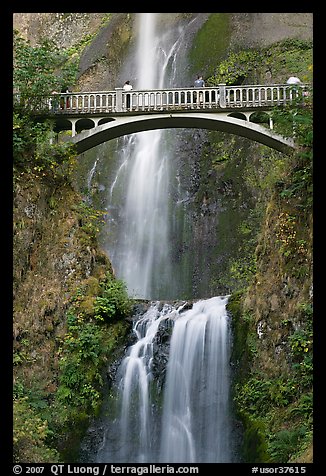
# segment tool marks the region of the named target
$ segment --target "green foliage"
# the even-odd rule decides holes
[[[305,417],[308,421],[312,421],[313,411],[313,395],[312,391],[302,395],[295,406],[291,408],[290,413],[293,415],[297,415]]]
[[[312,314],[312,306],[309,304],[301,307],[301,309],[305,317],[305,324],[303,328],[295,330],[289,337],[288,339],[291,351],[292,365],[294,371],[297,376],[298,381],[303,391],[311,388],[313,380],[313,337]]]
[[[290,38],[274,43],[263,50],[263,63],[262,61],[263,70],[268,70],[272,73],[272,77],[275,78],[277,83],[284,83],[287,78],[291,75],[297,76],[304,82],[312,82],[312,74],[313,48],[312,41],[301,40],[294,38]]]
[[[26,109],[29,111],[40,108],[40,102],[42,97],[47,97],[54,90],[60,90],[68,84],[74,83],[76,77],[78,65],[74,60],[70,62],[69,55],[62,49],[57,47],[53,41],[47,38],[42,39],[39,45],[32,47],[30,42],[22,38],[16,29],[14,32],[14,58],[13,81],[14,91],[20,95],[14,104],[17,109]]]
[[[103,384],[103,380],[101,374],[103,365],[107,358],[108,352],[115,347],[121,336],[125,327],[123,323],[116,323],[115,328],[112,327],[109,335],[107,335],[108,331],[105,327],[100,326],[95,322],[87,322],[84,317],[75,308],[71,308],[68,313],[67,318],[68,329],[64,339],[59,366],[60,370],[59,385],[56,397],[57,402],[63,406],[68,405],[69,411],[65,416],[68,421],[77,409],[81,409],[89,415],[93,414],[97,410],[101,400],[99,391]]]
[[[230,277],[243,288],[250,283],[256,273],[257,267],[255,249],[257,242],[257,224],[258,218],[257,212],[253,210],[249,214],[249,218],[241,222],[238,228],[239,236],[242,236],[242,243],[239,249],[239,258],[230,258]]]
[[[250,364],[246,366],[242,360],[255,361],[260,355],[256,347],[257,339],[254,334],[253,317],[249,312],[243,312],[241,305],[241,292],[229,299],[228,309],[232,314],[233,341],[232,360],[236,366],[236,378],[233,390],[233,399],[236,411],[244,426],[244,433],[242,453],[247,462],[287,462],[304,450],[311,440],[313,408],[312,379],[313,375],[312,360],[312,340],[313,330],[312,321],[313,309],[310,302],[300,303],[297,307],[297,318],[303,322],[301,326],[288,335],[289,358],[291,362],[289,373],[282,373],[278,376],[271,377],[266,373],[261,373],[250,368]],[[281,323],[284,328],[291,329],[291,320],[283,319]]]
[[[67,331],[61,344],[59,352],[59,384],[52,407],[57,414],[51,421],[51,426],[57,434],[62,434],[63,431],[67,432],[70,439],[75,439],[76,431],[72,435],[70,426],[74,424],[81,431],[86,421],[99,410],[102,400],[100,391],[104,384],[102,376],[103,368],[129,328],[129,324],[121,318],[128,316],[130,309],[130,302],[123,283],[114,279],[108,272],[105,278],[101,283],[95,278],[86,280],[85,285],[79,286],[71,300],[71,306],[67,313]],[[94,292],[98,293],[95,297]]]
[[[303,279],[306,275],[308,271],[306,264],[307,262],[307,256],[309,249],[309,245],[307,239],[307,230],[302,225],[302,217],[300,218],[285,211],[279,214],[277,222],[275,224],[275,235],[276,239],[275,242],[279,247],[278,249],[280,254],[284,257],[284,261],[291,270],[291,274],[295,276],[299,279]]]
[[[313,120],[312,109],[313,93],[312,89],[307,87],[304,91],[293,85],[293,99],[291,103],[283,106],[284,107],[278,106],[273,109],[272,116],[274,123],[275,132],[276,131],[286,136],[295,136],[296,143],[302,147],[308,148],[306,147],[312,148],[313,142]]]
[[[247,360],[254,355],[259,358],[258,348],[250,349],[258,341],[254,339],[253,326],[253,317],[248,313],[242,313],[240,297],[232,296],[229,301],[228,309],[232,314],[232,325],[234,334],[232,356],[232,360],[236,365],[237,375],[233,390],[233,398],[235,409],[244,425],[243,455],[247,462],[261,461],[287,462],[306,447],[311,439],[311,433],[313,409],[312,379],[313,375],[312,360],[312,315],[313,311],[310,303],[301,303],[297,309],[300,317],[304,323],[301,327],[288,335],[288,342],[292,364],[288,374],[284,373],[274,377],[254,371],[244,365],[243,360]],[[290,322],[287,318],[281,321],[283,327],[289,328]]]
[[[85,397],[93,395],[94,399],[90,398],[90,404],[94,407],[99,395],[91,391],[90,382],[102,384],[101,376],[96,370],[101,359],[108,351],[107,344],[103,344],[106,338],[106,327],[98,326],[98,322],[116,322],[118,334],[121,327],[117,321],[128,316],[131,309],[131,302],[128,297],[125,284],[121,281],[117,280],[107,273],[105,278],[100,284],[99,295],[95,297],[93,314],[96,322],[88,321],[88,316],[84,312],[83,301],[88,298],[83,289],[79,288],[72,299],[73,304],[67,314],[67,333],[64,340],[63,354],[60,365],[62,371],[61,380],[63,387],[60,391],[63,398],[69,400],[74,398],[74,406],[84,403]],[[115,337],[111,342],[111,347],[115,342]],[[74,391],[79,394],[77,398]]]
[[[95,242],[97,235],[100,230],[100,226],[104,220],[103,215],[104,217],[105,212],[97,210],[93,207],[89,205],[84,201],[82,201],[74,208],[78,213],[79,222],[81,230],[85,233],[86,237],[92,242]]]
[[[302,441],[306,436],[306,427],[300,427],[293,430],[289,430],[285,429],[278,432],[272,437],[269,446],[269,452],[271,456],[273,462],[279,463],[284,461],[284,463],[288,462],[291,456],[296,452]]]
[[[101,341],[103,337],[100,331],[95,324],[85,323],[83,327],[70,326],[69,333],[65,336],[64,349],[64,354],[60,361],[60,383],[57,394],[57,398],[62,402],[70,405],[74,407],[83,407],[89,411],[96,408],[100,397],[97,389],[95,388],[96,384],[103,384],[102,379],[97,369],[97,360],[100,360],[102,352]]]
[[[230,51],[226,57],[215,65],[215,73],[207,79],[207,85],[215,86],[222,82],[230,85],[246,83],[247,84],[261,84],[266,82],[266,71],[270,74],[273,83],[284,84],[287,78],[291,75],[296,75],[304,82],[312,82],[312,42],[295,39],[287,39],[273,44],[265,48],[256,49],[254,48],[235,51]],[[221,57],[217,57],[218,62]]]
[[[14,112],[13,119],[13,152],[14,164],[17,166],[25,166],[30,162],[32,162],[31,157],[40,142],[45,141],[50,129],[48,123],[39,123],[29,116],[20,113]]]
[[[313,200],[313,121],[312,108],[312,91],[309,96],[304,99],[304,105],[300,97],[290,106],[275,108],[272,115],[275,123],[275,130],[281,134],[289,136],[294,135],[295,141],[298,146],[298,150],[292,159],[293,163],[287,176],[285,181],[280,184],[279,189],[280,196],[286,200],[295,199],[297,208],[311,208]]]
[[[294,379],[280,377],[270,380],[259,376],[254,376],[249,379],[242,385],[237,385],[235,400],[239,408],[246,408],[246,412],[259,416],[268,410],[272,404],[277,407],[283,407],[288,405],[296,398],[298,391],[298,386]]]
[[[47,438],[51,435],[47,421],[40,418],[27,401],[27,397],[18,397],[14,399],[13,410],[13,423],[14,427],[13,444],[14,462],[21,463],[32,463],[59,462],[59,456],[58,452],[47,445]]]
[[[241,258],[237,260],[233,259],[231,260],[230,271],[231,277],[239,283],[243,284],[248,284],[254,275],[256,271],[256,264],[255,255],[256,254],[252,253],[247,256],[245,254],[245,259],[241,259]]]
[[[244,50],[237,52],[231,52],[226,59],[219,64],[214,75],[207,79],[207,86],[215,86],[221,83],[224,83],[230,85],[242,84],[243,80],[249,75],[253,74],[257,69],[258,64],[261,60],[261,54],[256,50]]]
[[[18,130],[14,130],[13,139],[13,156],[16,175],[16,180],[19,180],[19,173],[24,172],[32,173],[36,178],[41,177],[50,180],[60,180],[69,181],[76,163],[76,155],[74,145],[65,143],[50,144],[50,138],[52,133],[48,124],[35,122],[32,118],[28,121],[26,117],[22,121],[22,127]]]
[[[113,279],[111,275],[108,272],[106,278],[101,287],[101,295],[96,298],[94,306],[95,314],[95,318],[100,321],[112,321],[126,317],[130,314],[131,306],[131,302],[128,296],[125,283],[121,280]]]
[[[310,426],[312,419],[312,393],[300,394],[300,384],[296,378],[277,377],[273,379],[269,379],[262,375],[257,375],[251,377],[243,383],[236,385],[234,398],[238,412],[245,426],[244,443],[243,451],[247,462],[261,461],[288,462],[290,457],[300,449],[301,444],[309,438]],[[292,429],[282,429],[275,433],[270,431],[271,426],[277,421],[281,419],[278,425],[286,424],[291,425]],[[299,416],[299,429],[294,426],[291,420]],[[278,412],[280,413],[280,417],[275,416]],[[263,448],[263,456],[260,454]]]
[[[312,333],[305,330],[296,330],[289,338],[289,340],[293,358],[301,361],[305,353],[309,352],[312,348]]]
[[[75,81],[77,70],[77,64],[69,59],[68,54],[63,50],[56,47],[54,43],[48,39],[42,40],[38,46],[32,46],[15,31],[14,36],[14,56],[13,85],[15,94],[14,99],[13,130],[13,158],[16,169],[32,172],[38,176],[54,178],[70,176],[74,163],[75,152],[73,146],[69,144],[53,144],[52,124],[46,121],[41,122],[33,116],[33,112],[41,107],[49,108],[47,102],[43,101],[51,92]]]

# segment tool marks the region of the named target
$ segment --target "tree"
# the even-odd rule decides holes
[[[58,48],[52,40],[48,39],[41,40],[39,45],[34,47],[30,45],[30,42],[22,38],[16,29],[14,32],[14,55],[13,84],[14,92],[19,95],[19,101],[14,103],[15,107],[31,111],[39,107],[41,98],[49,96],[53,90],[60,90],[68,84],[73,84],[76,79],[78,64],[66,51]]]
[[[43,100],[44,107],[48,108],[48,96],[55,90],[61,90],[64,85],[75,84],[78,65],[73,56],[69,55],[67,51],[59,49],[52,40],[44,39],[36,46],[31,46],[30,42],[22,38],[17,30],[14,30],[14,39],[13,85],[14,91],[13,142],[14,162],[16,166],[25,168],[31,166],[36,170],[53,168],[65,161],[70,161],[71,153],[66,145],[49,147],[49,134],[51,130],[51,124],[40,120],[32,114],[35,110],[39,110]]]

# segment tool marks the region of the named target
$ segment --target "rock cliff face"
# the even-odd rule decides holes
[[[62,338],[66,331],[65,313],[70,300],[77,287],[91,276],[101,278],[110,267],[109,259],[99,251],[92,239],[83,226],[83,217],[78,211],[78,205],[82,203],[81,196],[67,184],[53,186],[49,183],[44,183],[34,176],[25,174],[19,177],[14,188],[14,259],[13,263],[14,273],[14,350],[20,358],[15,371],[16,380],[25,379],[28,387],[37,383],[50,394],[56,390],[58,370],[58,339]]]
[[[45,37],[54,40],[59,47],[68,48],[76,45],[87,35],[91,35],[95,34],[108,14],[102,13],[14,13],[13,18],[13,28],[18,29],[23,36],[30,41],[34,47],[41,38]]]
[[[75,48],[78,44],[81,52],[80,65],[80,74],[78,85],[73,86],[78,90],[109,90],[124,82],[125,78],[120,76],[123,67],[124,59],[133,43],[134,39],[132,28],[135,20],[135,13],[14,13],[13,18],[13,26],[34,45],[44,36],[54,40],[58,46],[65,48]],[[221,15],[221,25],[227,22],[229,26],[224,32],[229,35],[228,43],[225,47],[224,54],[233,49],[253,47],[263,47],[287,38],[295,38],[305,40],[312,39],[313,22],[311,13],[224,13],[220,14],[164,13],[162,17],[162,22],[179,23],[197,18],[193,28],[199,29],[211,15]],[[211,32],[214,37],[213,42],[221,42],[216,31]],[[204,53],[209,57],[212,46],[212,41]],[[192,41],[193,37],[186,39]]]
[[[268,193],[272,172],[282,161],[280,156],[243,139],[227,137],[220,133],[208,134],[201,131],[197,133],[200,145],[194,143],[194,137],[178,144],[178,160],[183,164],[183,186],[189,198],[184,226],[188,242],[180,240],[175,249],[175,270],[184,280],[182,292],[189,298],[189,288],[195,293],[190,298],[228,292],[246,285],[248,276],[254,277],[251,288],[242,295],[240,327],[251,326],[245,344],[255,357],[253,369],[275,380],[280,373],[291,376],[290,336],[304,328],[306,317],[302,310],[311,302],[312,285],[311,280],[311,217],[306,217],[293,228],[298,232],[301,225],[305,232],[297,237],[298,259],[293,260],[279,248],[283,232],[291,236],[291,217],[299,213],[292,205],[287,209]],[[86,232],[78,206],[82,199],[81,195],[68,184],[54,185],[43,183],[40,178],[24,176],[14,186],[14,348],[16,352],[15,381],[26,382],[27,388],[42,388],[48,399],[56,390],[58,373],[58,341],[66,332],[65,313],[70,296],[79,284],[92,277],[100,279],[110,266],[108,257],[99,251],[96,243]],[[135,37],[133,29],[135,13],[15,13],[14,26],[35,45],[43,35],[52,38],[62,48],[76,48],[80,57],[79,79],[73,90],[111,90],[124,79],[123,60],[130,54]],[[280,40],[290,38],[304,40],[312,38],[312,13],[232,13],[224,14],[223,21],[228,23],[228,44],[224,54],[234,49],[266,46]],[[194,14],[166,14],[165,21],[181,21],[194,18]],[[202,14],[190,39],[196,41],[196,31],[201,32],[210,14]],[[249,354],[240,352],[242,359],[249,363]],[[311,461],[312,456],[308,448],[304,461]],[[278,421],[275,432],[284,429]],[[254,254],[259,228],[261,234]],[[184,246],[188,246],[188,255],[184,254]],[[290,429],[290,419],[285,426]]]
[[[311,40],[313,32],[313,21],[311,13],[232,13],[232,35],[231,44],[241,46],[242,48],[258,46],[264,47],[287,38],[295,38],[305,40]]]

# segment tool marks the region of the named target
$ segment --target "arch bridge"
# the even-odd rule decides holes
[[[304,84],[296,85],[283,84],[263,85],[229,86],[221,84],[216,87],[198,88],[179,88],[124,91],[121,87],[112,91],[78,92],[59,94],[52,94],[50,98],[45,98],[47,114],[54,122],[54,130],[58,132],[64,130],[71,130],[71,142],[75,144],[78,154],[109,140],[125,135],[148,130],[172,128],[201,128],[226,132],[249,138],[287,154],[295,148],[294,138],[287,138],[275,133],[271,116],[272,107],[288,105],[300,97],[303,102],[310,86]],[[267,124],[263,126],[257,122]]]

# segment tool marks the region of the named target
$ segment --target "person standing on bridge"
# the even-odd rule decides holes
[[[205,87],[205,83],[201,75],[198,75],[197,78],[194,83],[194,87],[197,88]],[[200,104],[203,104],[203,94],[201,91],[197,96],[197,102],[198,108]]]
[[[57,112],[59,108],[59,105],[60,101],[59,96],[57,92],[58,91],[53,90],[51,93],[50,106],[51,111],[53,112]]]
[[[198,75],[196,81],[195,79],[194,85],[196,88],[199,87],[205,87],[205,83],[201,75]]]
[[[131,85],[129,80],[127,80],[124,85],[123,88],[125,91],[128,91],[132,90],[132,85]],[[129,109],[130,107],[130,94],[126,94],[126,108]]]
[[[298,77],[294,76],[290,76],[287,81],[287,84],[301,84],[301,80]]]
[[[61,96],[60,104],[60,108],[62,109],[66,109],[70,108],[70,100],[68,96]],[[63,86],[65,87],[62,87],[61,92],[62,93],[66,94],[70,92],[67,86]]]
[[[287,81],[286,83],[293,86],[293,93],[295,97],[298,97],[299,92],[298,91],[298,86],[295,86],[303,83],[301,81],[297,76],[290,76]]]

